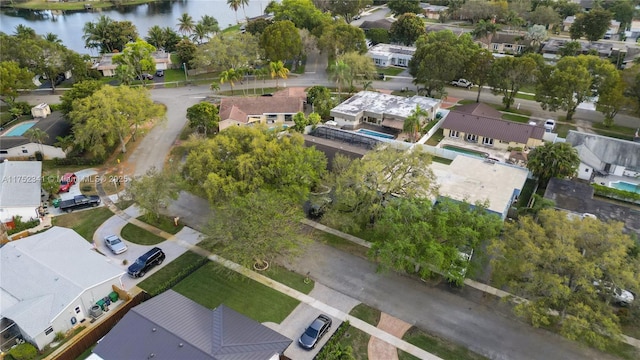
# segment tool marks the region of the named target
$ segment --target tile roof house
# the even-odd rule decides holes
[[[457,139],[464,139],[464,141],[505,149],[519,147],[524,149],[539,146],[543,144],[543,138],[545,131],[544,127],[540,126],[521,123],[500,119],[496,111],[483,104],[471,104],[450,111],[444,120],[441,127],[445,137]]]
[[[432,5],[428,3],[420,3],[420,7],[421,7],[426,18],[431,19],[438,20],[440,17],[441,13],[442,13],[446,12],[449,8],[446,6],[436,5]]]
[[[41,204],[41,188],[42,162],[38,161],[12,161],[6,160],[0,163],[0,222],[5,223],[12,221],[16,216],[20,216],[23,221],[38,217],[37,210]]]
[[[490,36],[480,40],[484,48],[488,48],[491,52],[502,54],[520,54],[529,47],[531,42],[525,38],[524,34],[518,33],[510,33],[498,32]]]
[[[578,152],[581,162],[578,171],[578,178],[590,181],[597,172],[618,176],[636,177],[640,175],[640,143],[593,134],[589,134],[570,130],[566,138],[566,142],[571,144]]]
[[[22,135],[18,136],[12,136],[0,135],[0,157],[23,159],[35,157],[36,151],[42,151],[45,159],[60,158],[66,158],[66,153],[60,148],[55,146],[58,136],[64,137],[71,133],[71,125],[63,116],[61,112],[55,111],[45,118],[34,120],[33,128],[38,128],[46,133],[47,137],[42,140],[42,145],[30,140],[28,137]],[[12,130],[8,129],[5,134]]]
[[[383,29],[389,31],[393,22],[387,19],[388,18],[382,18],[384,19],[379,19],[374,21],[364,20],[360,26],[361,30],[362,29],[366,32],[367,30],[374,29]]]
[[[220,104],[219,111],[220,116],[219,129],[221,131],[230,126],[240,126],[258,124],[269,124],[283,123],[286,121],[292,121],[293,115],[304,110],[304,98],[297,96],[260,96],[258,97],[227,97],[222,99]]]
[[[115,286],[122,288],[121,277],[126,273],[106,257],[96,252],[92,244],[70,229],[59,227],[52,227],[47,231],[5,244],[0,251],[0,317],[6,326],[1,329],[3,337],[17,331],[27,340],[41,349],[54,340],[57,332],[65,332],[84,322],[89,310],[101,299],[109,295]]]
[[[402,131],[405,119],[415,110],[418,105],[428,113],[427,118],[434,119],[436,112],[440,109],[441,101],[436,99],[415,95],[409,98],[398,96],[368,91],[361,91],[351,97],[331,110],[330,114],[339,127],[346,129],[354,129],[359,128],[361,124],[365,123],[378,126],[390,128],[396,131]]]
[[[169,290],[131,309],[93,350],[94,358],[108,360],[135,359],[148,359],[152,357],[159,359],[220,360],[277,360],[287,347],[291,344],[292,340],[261,324],[223,305],[211,310],[172,290]]]
[[[416,49],[415,47],[397,45],[385,44],[381,43],[374,46],[369,49],[367,55],[372,58],[376,66],[384,67],[393,66],[408,67],[410,61],[415,53]]]
[[[113,61],[113,56],[118,54],[116,53],[106,53],[108,54],[103,54],[99,61],[93,65],[93,68],[97,70],[102,72],[103,76],[109,76],[107,77],[115,76],[115,70],[117,66]],[[167,70],[171,64],[171,60],[170,53],[161,50],[151,53],[154,60],[156,66],[156,70]]]

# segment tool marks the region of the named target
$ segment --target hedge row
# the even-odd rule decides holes
[[[621,190],[601,185],[597,184],[592,184],[596,195],[631,202],[640,202],[640,193],[633,192]]]
[[[345,349],[340,343],[345,333],[350,327],[349,321],[345,321],[340,325],[336,331],[328,341],[314,358],[314,360],[318,360],[341,359],[347,360],[354,359],[352,354],[352,350],[349,346]]]
[[[73,157],[75,158],[55,158],[53,162],[57,165],[70,165],[93,166],[100,165],[104,163],[104,159],[95,159],[77,158]]]
[[[206,257],[199,256],[197,260],[189,263],[181,268],[179,271],[174,271],[171,268],[171,275],[166,277],[165,281],[152,288],[146,289],[145,290],[149,295],[153,297],[171,288],[190,275],[207,263],[210,260]],[[161,276],[165,274],[161,274],[163,269],[162,269],[157,273],[153,276]],[[170,263],[165,269],[169,268],[171,265]]]

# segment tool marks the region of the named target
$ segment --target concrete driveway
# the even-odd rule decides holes
[[[129,265],[135,261],[139,256],[156,246],[162,249],[166,256],[165,260],[160,266],[156,266],[143,277],[134,279],[125,274],[122,280],[125,290],[129,290],[143,280],[187,251],[187,249],[176,241],[166,240],[156,245],[142,245],[136,244],[120,236],[121,229],[127,224],[126,220],[118,215],[114,215],[102,224],[95,232],[93,238],[96,249],[106,256],[108,260],[126,271]],[[128,250],[121,254],[115,255],[108,249],[104,243],[104,237],[116,234],[128,245]],[[185,242],[191,244],[197,244],[200,240],[200,234],[192,229],[185,226],[181,231],[176,234],[176,237]],[[124,209],[125,214],[134,218],[141,215],[140,211],[134,206]],[[127,264],[122,263],[127,259]]]
[[[77,176],[77,183],[71,186],[68,192],[63,193],[59,193],[59,197],[63,200],[67,200],[72,199],[78,195],[82,195],[81,186],[86,183],[96,181],[96,177],[97,173],[96,169],[90,168],[91,169],[86,169],[75,172],[76,177]]]

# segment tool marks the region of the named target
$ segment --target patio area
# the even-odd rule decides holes
[[[631,191],[638,193],[640,193],[640,178],[631,177],[625,176],[609,175],[603,176],[596,175],[593,180],[594,183],[601,185],[618,189],[622,190]],[[630,184],[628,185],[620,185],[622,183]],[[616,182],[618,185],[615,186]]]
[[[488,154],[488,158],[496,159],[502,162],[507,162],[510,153],[508,151],[488,146],[485,146],[475,143],[468,142],[461,139],[445,138],[435,147],[444,148],[448,145],[454,147],[471,150],[475,152],[484,153]]]

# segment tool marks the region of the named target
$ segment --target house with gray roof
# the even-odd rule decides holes
[[[96,252],[92,243],[88,242],[73,230],[60,227],[53,227],[48,230],[22,239],[9,242],[0,248],[0,318],[3,326],[0,330],[0,339],[7,339],[18,334],[24,339],[41,349],[54,340],[56,332],[64,333],[83,323],[87,317],[92,306],[112,292],[114,286],[123,288],[121,279],[125,272],[108,258]]]
[[[377,126],[389,128],[396,131],[402,131],[405,119],[411,115],[418,105],[427,112],[427,119],[434,119],[437,112],[440,109],[441,101],[436,99],[415,95],[411,97],[405,97],[369,91],[360,91],[331,110],[330,114],[339,127],[346,129],[357,129],[363,124],[369,124]]]
[[[15,161],[5,160],[0,163],[0,222],[5,223],[11,222],[15,217],[20,216],[24,222],[38,217],[38,209],[41,204],[41,188],[42,162],[38,161]]]
[[[383,29],[389,31],[393,22],[394,21],[387,19],[389,18],[384,18],[373,21],[367,20],[363,21],[361,25],[360,26],[361,29],[366,32],[371,29]]]
[[[211,310],[172,290],[169,290],[131,309],[120,321],[100,342],[93,350],[92,359],[116,360],[127,359],[152,359],[227,360],[277,360],[290,344],[292,340],[224,305]]]
[[[221,100],[219,111],[220,116],[219,129],[221,131],[232,126],[242,126],[260,124],[266,124],[271,127],[278,123],[282,124],[287,121],[292,121],[293,117],[296,113],[304,111],[304,97],[298,96],[259,96],[257,97],[226,97]]]
[[[543,126],[521,123],[505,120],[498,117],[502,114],[482,104],[469,104],[451,111],[444,120],[441,126],[444,136],[452,140],[458,140],[506,150],[509,148],[531,148],[539,146],[543,144],[543,138],[545,131]]]
[[[115,76],[116,72],[117,64],[113,61],[113,57],[119,54],[115,53],[108,53],[102,55],[99,61],[92,66],[92,68],[102,72],[103,76],[110,77]],[[152,53],[151,55],[154,61],[156,70],[166,70],[170,68],[171,62],[171,58],[170,53],[162,50],[159,50]]]
[[[640,177],[640,143],[593,134],[570,130],[566,138],[566,142],[570,143],[578,152],[581,162],[578,171],[578,178],[591,181],[596,174],[609,175],[633,178]]]
[[[0,136],[0,157],[20,159],[34,158],[36,152],[41,151],[45,159],[62,158],[66,157],[65,151],[56,145],[58,136],[63,137],[71,134],[71,124],[63,116],[61,112],[55,111],[45,118],[33,120],[31,128],[36,128],[43,131],[48,135],[42,140],[42,144],[33,141],[22,133],[19,135],[11,136],[13,127],[7,128]],[[28,122],[17,125],[25,126]]]

